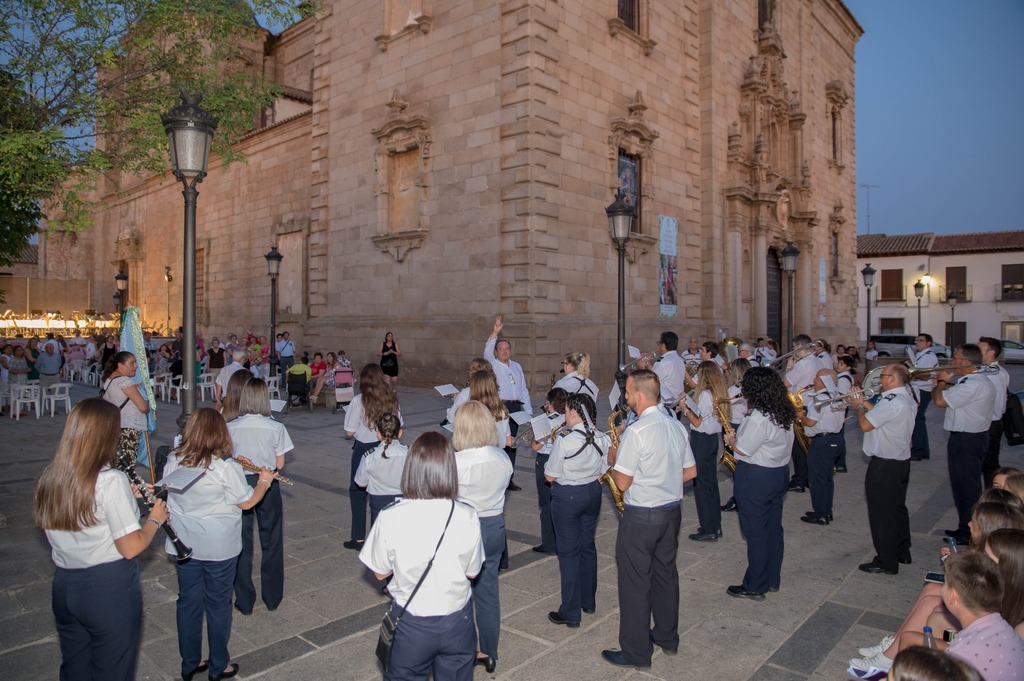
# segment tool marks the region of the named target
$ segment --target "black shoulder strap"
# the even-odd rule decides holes
[[[585,440],[578,450],[570,456],[565,457],[565,460],[569,460],[574,458],[579,455],[590,446],[593,446],[595,450],[599,453],[602,458],[605,456],[605,452],[598,446],[595,440],[595,431],[587,429],[585,432]]]
[[[397,627],[400,620],[408,608],[410,602],[415,596],[432,567],[434,560],[448,528],[454,511],[455,503],[453,499],[450,510],[444,529],[433,554],[420,578],[409,597],[405,605],[398,614],[395,621],[395,627]]]

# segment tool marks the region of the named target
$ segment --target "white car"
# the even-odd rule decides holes
[[[1024,363],[1024,344],[1012,340],[1002,339],[1001,341],[1003,350],[1002,355],[1002,361],[1005,363]]]

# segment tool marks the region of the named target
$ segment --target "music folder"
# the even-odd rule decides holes
[[[206,468],[180,467],[156,483],[155,488],[166,487],[167,490],[174,493],[181,493],[185,491],[198,481],[206,472]]]

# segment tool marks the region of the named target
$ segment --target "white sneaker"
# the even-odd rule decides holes
[[[894,641],[894,635],[888,635],[883,638],[879,644],[869,647],[860,648],[858,652],[862,657],[869,658],[883,652],[891,646]]]
[[[852,658],[850,661],[850,666],[862,670],[867,671],[873,668],[886,671],[889,670],[892,664],[892,659],[885,657],[883,653],[879,652],[876,655],[862,658]]]

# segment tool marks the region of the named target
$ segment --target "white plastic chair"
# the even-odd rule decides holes
[[[69,382],[82,381],[84,377],[85,361],[80,359],[69,362],[62,369],[65,380]]]
[[[170,377],[168,398],[169,397],[173,396],[176,400],[178,404],[181,404],[181,385],[183,376],[179,375],[180,376]]]
[[[65,413],[69,413],[71,409],[70,389],[73,385],[70,383],[58,383],[50,386],[45,389],[45,393],[42,398],[42,406],[45,411],[48,404],[51,417],[55,416],[56,407],[57,403],[64,403],[65,407]]]
[[[210,391],[211,401],[215,395],[215,387],[214,375],[211,373],[203,373],[199,375],[199,380],[196,386],[199,392],[199,401],[204,401],[207,389]]]
[[[37,420],[40,415],[40,389],[38,383],[21,383],[11,385],[11,419],[20,420],[21,410],[22,407],[32,407],[35,411]]]
[[[159,395],[159,399],[163,401],[168,401],[169,384],[170,376],[169,374],[164,374],[151,379],[155,394]]]
[[[102,371],[98,363],[85,369],[83,373],[84,375],[85,383],[89,385],[99,385],[100,378]]]
[[[270,399],[281,400],[280,379],[279,374],[266,379]]]

